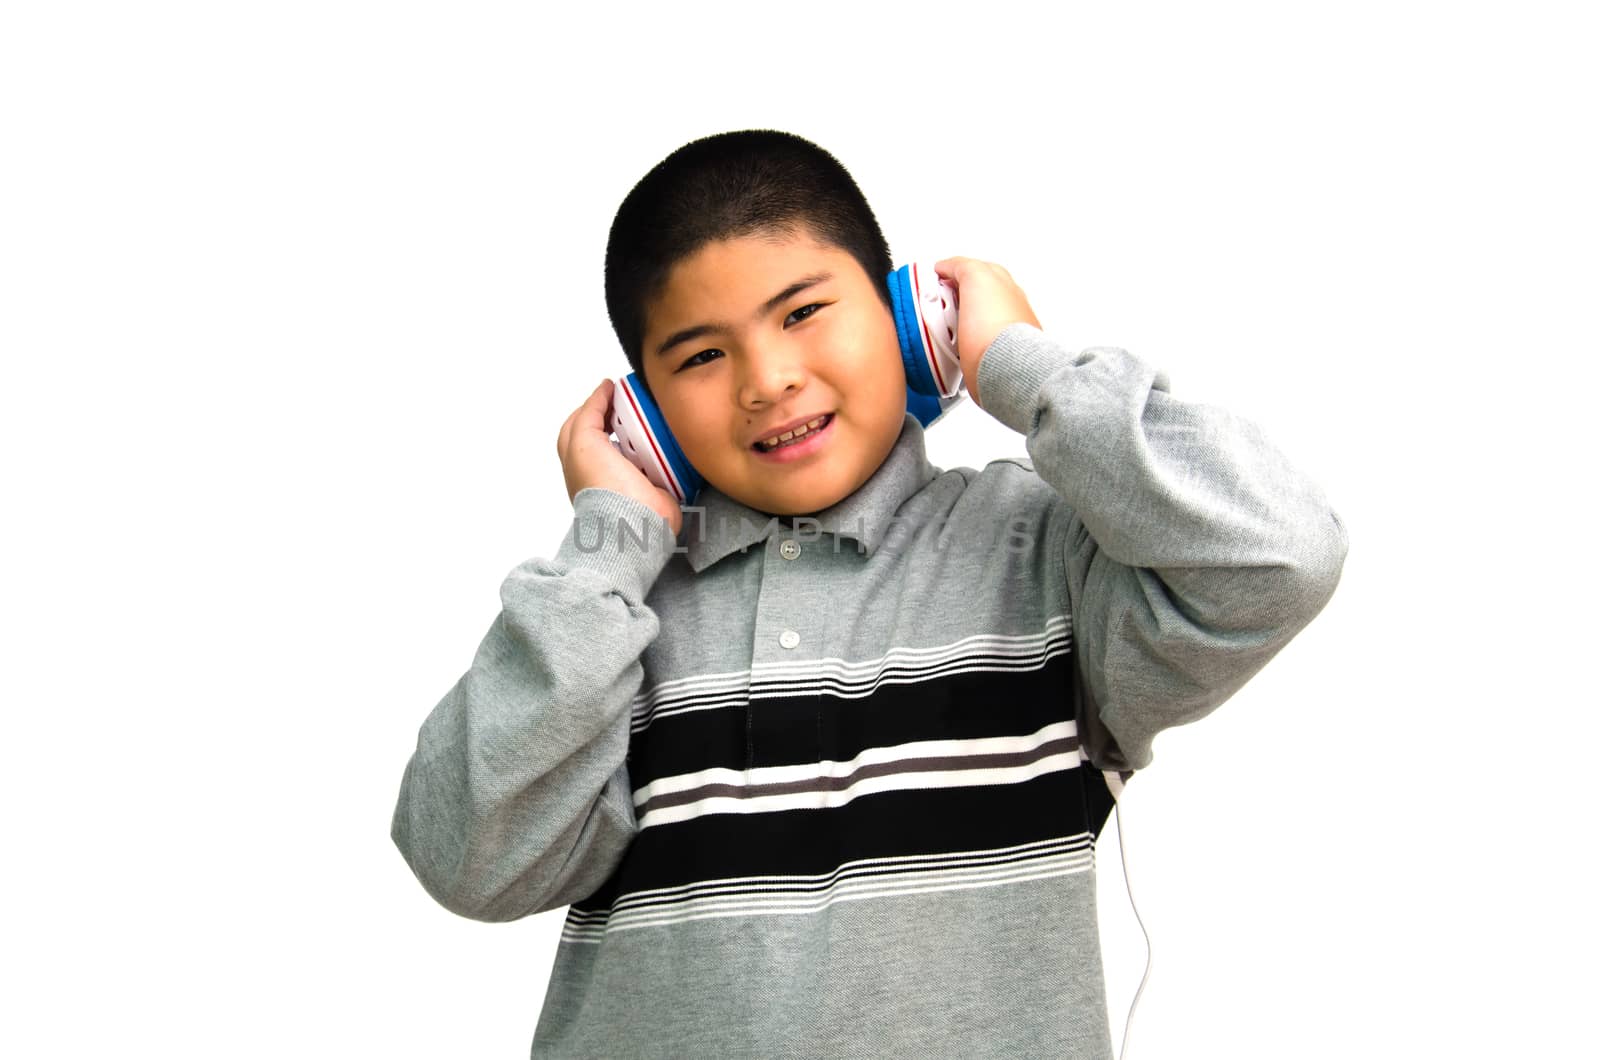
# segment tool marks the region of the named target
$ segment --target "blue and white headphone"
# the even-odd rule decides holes
[[[900,267],[889,275],[889,294],[907,381],[907,409],[926,429],[962,400],[965,394],[956,347],[957,298],[954,289],[939,276],[930,262],[918,262]],[[606,427],[618,440],[612,443],[657,486],[670,492],[682,504],[692,504],[705,484],[702,476],[690,465],[636,372],[616,382]]]

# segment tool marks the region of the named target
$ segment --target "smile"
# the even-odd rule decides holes
[[[834,414],[829,413],[805,425],[805,429],[802,433],[787,432],[779,437],[776,445],[770,445],[771,440],[756,443],[752,448],[759,455],[772,461],[785,461],[797,459],[817,450],[830,437]]]

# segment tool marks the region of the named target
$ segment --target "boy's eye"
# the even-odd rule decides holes
[[[788,319],[785,322],[786,324],[797,317],[801,320],[808,319],[814,312],[822,307],[822,303],[814,303],[799,308],[790,314]]]
[[[721,351],[713,348],[702,351],[685,360],[677,370],[680,371],[686,368],[705,362],[699,361],[699,358],[706,356],[708,354],[720,354]]]

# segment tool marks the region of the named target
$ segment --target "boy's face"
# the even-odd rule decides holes
[[[814,514],[849,496],[877,470],[900,436],[906,411],[906,384],[893,317],[859,263],[846,251],[819,243],[807,230],[795,235],[755,235],[711,243],[673,266],[661,296],[648,307],[642,356],[645,379],[686,458],[716,489],[758,511],[780,515]],[[795,423],[826,415],[832,419],[790,448],[762,454],[754,445]]]

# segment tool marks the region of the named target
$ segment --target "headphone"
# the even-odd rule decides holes
[[[930,262],[914,262],[890,272],[887,283],[907,384],[907,410],[927,429],[965,397],[956,345],[957,292],[935,270]],[[681,505],[692,504],[705,484],[703,477],[690,465],[638,374],[631,372],[616,383],[606,422],[606,432],[617,435],[612,444],[655,485],[673,495]]]

